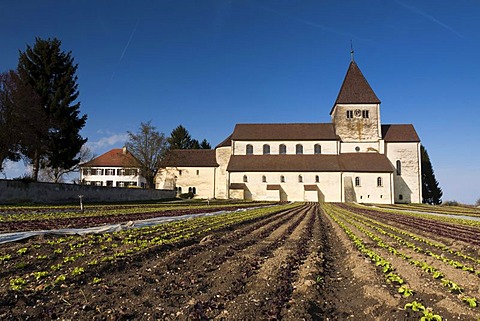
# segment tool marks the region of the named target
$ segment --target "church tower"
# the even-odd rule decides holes
[[[341,141],[346,143],[361,142],[377,142],[382,139],[381,125],[380,120],[380,101],[370,86],[357,65],[353,59],[352,59],[335,103],[330,113],[335,129],[336,134],[340,137]]]

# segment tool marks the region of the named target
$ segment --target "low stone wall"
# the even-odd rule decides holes
[[[169,190],[127,188],[92,186],[68,184],[29,182],[6,180],[0,180],[0,204],[25,203],[70,203],[79,202],[79,195],[83,195],[84,203],[99,202],[117,202],[140,201],[150,201],[172,199],[176,196],[175,191]]]

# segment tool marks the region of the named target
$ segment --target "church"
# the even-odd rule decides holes
[[[213,150],[173,150],[167,157],[164,168],[160,169],[156,179],[156,188],[176,190],[178,194],[191,192],[198,198],[234,199],[276,201],[350,202],[388,204],[421,202],[421,173],[420,140],[412,124],[381,124],[380,111],[380,101],[354,60],[352,59],[334,104],[330,111],[331,123],[291,123],[237,124],[231,134]]]

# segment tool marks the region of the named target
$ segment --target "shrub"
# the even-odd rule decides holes
[[[189,193],[184,193],[179,195],[180,198],[185,199],[193,199],[194,195],[192,192],[187,192]]]

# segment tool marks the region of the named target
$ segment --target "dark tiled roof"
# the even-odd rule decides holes
[[[215,148],[226,147],[231,146],[232,134],[228,136],[225,140],[218,144]]]
[[[99,156],[92,160],[81,165],[81,167],[139,167],[140,165],[139,161],[127,150],[124,154],[124,149],[113,149]]]
[[[232,140],[248,140],[252,141],[265,140],[339,140],[338,136],[336,136],[333,124],[331,123],[286,123],[282,124],[237,124],[231,137]]]
[[[229,187],[229,189],[240,190],[244,189],[245,188],[245,184],[243,183],[231,183]]]
[[[304,185],[304,191],[318,191],[319,189],[317,185]]]
[[[380,101],[367,81],[357,65],[353,60],[350,64],[336,100],[334,104],[356,104],[369,103],[380,104]],[[333,112],[333,107],[331,112]]]
[[[216,160],[216,154],[215,150],[201,149],[178,149],[172,150],[167,154],[165,161],[165,166],[172,167],[217,167],[219,166]]]
[[[393,168],[386,156],[382,154],[372,153],[347,153],[349,154],[331,155],[232,155],[226,171],[235,172],[351,172],[393,172]]]
[[[417,134],[413,125],[409,124],[397,124],[393,125],[382,125],[382,135],[383,139],[387,142],[420,142],[419,136]]]
[[[266,189],[269,190],[279,190],[283,189],[281,187],[281,185],[277,184],[268,184]]]

